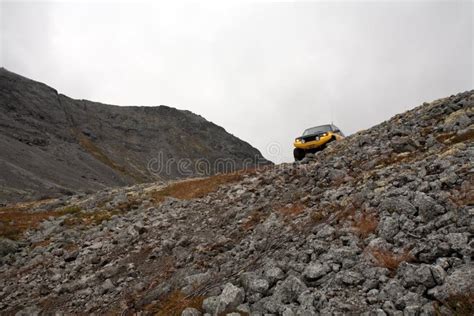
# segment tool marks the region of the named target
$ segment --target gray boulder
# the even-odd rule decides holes
[[[414,205],[409,202],[406,198],[400,197],[396,197],[394,198],[389,198],[385,199],[381,202],[379,206],[379,210],[382,212],[386,212],[393,213],[395,212],[401,214],[406,213],[411,215],[415,215],[417,211]]]
[[[294,302],[298,297],[302,293],[308,288],[300,279],[295,276],[289,276],[281,283],[276,286],[273,296],[277,301],[287,304]]]
[[[428,290],[428,294],[434,296],[437,300],[441,301],[445,301],[449,296],[464,295],[471,292],[474,287],[474,268],[472,264],[466,264],[457,268],[449,275],[445,279],[443,284]]]
[[[392,241],[394,236],[400,231],[400,227],[398,219],[395,218],[390,216],[391,217],[386,217],[382,219],[378,226],[378,232],[381,237],[389,241]]]
[[[0,257],[8,255],[8,254],[16,252],[19,248],[18,243],[12,240],[5,238],[0,238]]]
[[[265,294],[269,287],[269,282],[265,279],[259,278],[256,274],[251,272],[246,272],[248,273],[245,273],[240,276],[240,280],[246,292],[255,293],[260,293]]]
[[[205,299],[202,306],[205,312],[215,315],[228,311],[234,310],[238,306],[244,302],[245,294],[243,289],[235,286],[231,283],[227,283],[224,287],[222,293],[218,296],[212,296]]]
[[[307,266],[303,272],[303,276],[306,280],[310,281],[314,281],[322,277],[331,271],[331,267],[330,266],[326,264],[322,264],[318,262],[316,263],[312,263]]]

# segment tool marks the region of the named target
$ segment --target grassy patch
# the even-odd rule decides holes
[[[172,197],[187,200],[197,198],[201,198],[218,189],[218,187],[225,184],[237,182],[243,179],[243,173],[230,173],[228,174],[220,174],[206,178],[186,180],[174,183],[158,191],[152,192],[152,198],[157,202],[162,202],[167,197]]]
[[[188,307],[192,307],[201,310],[203,300],[204,301],[205,297],[201,296],[187,296],[180,291],[177,290],[170,293],[162,299],[157,303],[152,305],[147,306],[146,310],[151,312],[157,316],[180,316],[183,310]]]
[[[310,216],[311,224],[314,225],[318,224],[322,222],[327,219],[328,215],[324,210],[315,210],[310,213]]]
[[[104,164],[117,171],[121,173],[134,179],[138,183],[146,181],[136,173],[132,172],[128,172],[126,168],[114,161],[105,154],[102,149],[101,149],[93,142],[82,134],[78,135],[78,140],[81,147],[95,158]]]
[[[261,222],[266,219],[266,215],[263,211],[262,209],[257,209],[253,211],[252,211],[248,219],[240,226],[246,231],[248,231],[252,229]]]
[[[398,269],[399,265],[403,262],[410,262],[414,260],[414,257],[410,254],[408,250],[406,250],[399,254],[394,253],[390,251],[379,249],[370,249],[369,251],[375,260],[377,265],[388,269],[393,272]]]
[[[4,208],[0,209],[0,237],[16,240],[20,239],[24,232],[29,229],[37,227],[42,221],[51,217],[61,216],[57,212],[53,211],[35,212],[29,212],[26,210],[19,208],[11,207],[9,208]]]
[[[33,212],[22,206],[13,206],[5,208],[0,208],[0,237],[16,240],[20,239],[25,231],[36,228],[41,222],[50,218],[54,218],[67,215],[64,223],[71,226],[80,224],[87,225],[97,225],[105,220],[109,220],[113,215],[122,213],[128,210],[132,206],[123,206],[123,209],[119,209],[111,211],[107,211],[103,210],[91,213],[83,212],[79,206],[75,205],[71,205],[58,210],[44,211],[39,211]]]
[[[377,169],[389,166],[395,164],[397,164],[409,162],[413,160],[417,157],[417,151],[413,151],[415,152],[405,152],[397,154],[393,153],[392,153],[388,156],[377,159],[376,158],[375,169]]]
[[[353,226],[356,231],[359,235],[361,237],[365,239],[366,238],[377,229],[378,225],[378,218],[373,214],[371,214],[363,213],[361,217],[358,219],[354,221]]]
[[[451,145],[463,142],[471,142],[474,138],[474,129],[470,128],[460,133],[459,134],[454,132],[441,134],[436,137],[437,140],[442,143],[446,144]]]
[[[91,140],[84,136],[80,135],[79,138],[79,143],[83,149],[84,149],[88,152],[95,158],[113,169],[121,172],[125,172],[125,168],[116,163],[112,160],[98,147]]]
[[[355,204],[349,203],[343,210],[339,211],[340,207],[341,209],[343,207],[333,204],[329,205],[329,209],[333,212],[337,213],[336,218],[336,222],[340,224],[346,221],[351,220],[355,217],[357,210],[357,208],[353,205]]]
[[[58,210],[58,214],[64,215],[71,214],[75,214],[81,211],[81,209],[80,207],[75,205],[70,205],[72,206],[68,206],[59,211]]]
[[[474,292],[468,292],[470,293],[462,294],[452,295],[448,297],[444,303],[444,305],[452,311],[453,315],[460,316],[469,316],[474,315]]]
[[[65,219],[64,224],[68,226],[84,225],[85,226],[92,226],[101,224],[104,221],[110,220],[113,215],[118,215],[124,213],[120,210],[115,210],[111,211],[105,210],[100,210],[93,212],[83,212],[77,213]]]
[[[304,211],[305,207],[303,204],[299,203],[294,203],[281,207],[277,207],[276,210],[277,212],[286,217],[292,218],[297,216],[301,214]]]
[[[49,239],[45,239],[45,240],[33,243],[32,246],[32,248],[43,247],[47,247],[51,242],[51,240]]]

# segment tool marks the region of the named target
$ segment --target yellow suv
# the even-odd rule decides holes
[[[328,124],[314,127],[306,129],[303,133],[303,135],[295,139],[294,146],[294,157],[296,161],[301,160],[305,157],[306,153],[314,153],[319,151],[325,148],[327,143],[334,141],[339,140],[344,138],[344,134],[337,127],[332,124]]]

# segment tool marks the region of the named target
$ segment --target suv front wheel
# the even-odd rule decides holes
[[[298,148],[294,148],[293,154],[294,154],[295,161],[297,161],[302,160],[305,156],[305,150]]]

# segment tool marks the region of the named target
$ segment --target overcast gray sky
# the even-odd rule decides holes
[[[283,2],[257,1],[234,2],[220,1],[136,3],[128,2],[10,2],[2,0],[0,9],[1,29],[1,64],[9,70],[45,83],[70,97],[120,105],[168,105],[198,113],[261,150],[266,157],[276,162],[292,161],[292,142],[305,128],[333,121],[347,134],[365,129],[419,104],[473,88],[473,1],[355,1],[335,2],[287,1]]]

